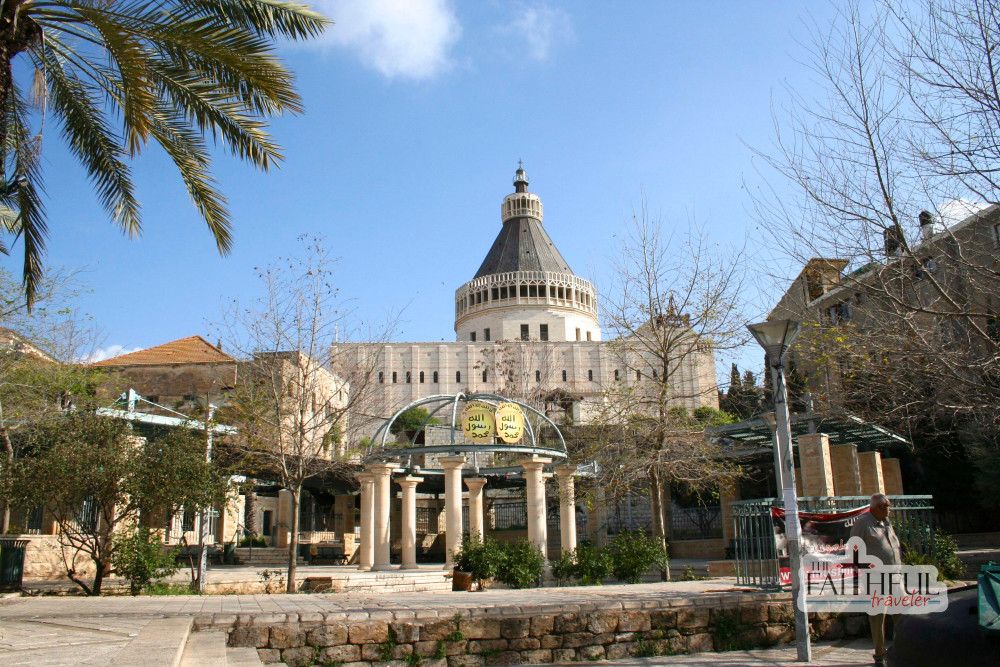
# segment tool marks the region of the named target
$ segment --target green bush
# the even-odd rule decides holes
[[[565,585],[577,576],[576,571],[575,550],[568,550],[563,552],[558,559],[551,561],[552,572],[557,581],[560,586]]]
[[[489,537],[484,541],[476,534],[463,535],[460,551],[455,555],[455,566],[458,571],[469,573],[480,590],[485,590],[487,581],[497,576],[497,567],[500,557],[497,543]]]
[[[526,539],[522,539],[516,542],[499,545],[498,552],[496,575],[496,579],[512,588],[525,588],[536,586],[542,575],[545,559],[541,551]]]
[[[147,527],[141,526],[115,538],[118,543],[112,557],[112,571],[129,582],[131,595],[137,595],[149,587],[153,580],[164,578],[176,572],[175,559],[175,551],[167,549],[158,535],[152,535]]]
[[[581,585],[600,585],[603,579],[611,578],[614,573],[614,566],[612,554],[606,549],[601,549],[591,544],[581,544],[576,550],[576,575],[580,581]]]
[[[255,547],[267,547],[267,543],[264,537],[257,535],[247,535],[240,539],[237,545],[238,547],[243,548],[252,546]]]
[[[957,544],[953,537],[940,529],[936,529],[934,533],[935,557],[935,564],[939,571],[939,577],[943,579],[954,580],[964,575],[966,570],[964,563],[960,560],[957,554]]]
[[[668,567],[669,563],[667,552],[660,540],[641,532],[622,532],[615,536],[610,545],[613,574],[616,579],[630,583],[639,583],[646,572],[653,566]]]

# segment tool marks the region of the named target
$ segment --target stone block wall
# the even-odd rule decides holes
[[[365,667],[372,664],[386,664],[390,667],[474,667],[596,660],[745,649],[789,642],[794,639],[793,608],[786,596],[758,594],[741,596],[739,603],[707,596],[702,604],[681,604],[669,608],[667,601],[652,602],[657,608],[563,612],[556,609],[518,616],[457,615],[447,619],[399,619],[391,612],[383,612],[386,618],[349,622],[340,614],[302,613],[196,619],[195,629],[225,629],[230,647],[256,647],[263,663],[283,662],[292,667],[337,663],[344,667]],[[810,614],[812,636],[825,639],[861,636],[869,631],[866,616],[822,613]]]

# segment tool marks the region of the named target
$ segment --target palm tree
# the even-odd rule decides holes
[[[2,235],[22,240],[24,248],[23,284],[29,307],[44,271],[44,251],[49,232],[42,200],[43,187],[40,160],[43,132],[54,122],[93,183],[96,194],[112,221],[133,238],[141,233],[141,215],[129,164],[153,141],[162,147],[177,166],[191,198],[212,233],[220,253],[226,255],[232,247],[232,226],[225,197],[218,191],[210,170],[210,143],[221,143],[234,155],[265,171],[283,158],[267,130],[268,117],[302,111],[293,76],[274,53],[275,39],[306,40],[321,33],[329,21],[303,4],[278,0],[0,0],[0,221],[0,252],[9,253]]]

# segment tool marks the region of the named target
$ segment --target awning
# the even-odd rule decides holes
[[[830,444],[856,444],[862,450],[867,451],[901,445],[910,446],[909,440],[901,436],[846,412],[834,411],[823,411],[791,415],[791,428],[793,440],[802,435],[813,433],[822,433],[829,436]],[[746,421],[707,428],[705,434],[711,438],[727,440],[738,447],[767,448],[772,447],[772,431],[763,419],[757,418]]]

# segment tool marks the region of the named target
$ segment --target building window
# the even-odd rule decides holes
[[[993,242],[995,247],[1000,247],[1000,224],[996,224],[992,226]]]
[[[619,369],[615,369],[614,373],[614,377],[615,381],[620,381],[620,373]]]
[[[652,372],[652,378],[655,382],[658,378],[658,375],[656,370],[654,369]]]
[[[457,383],[461,383],[461,373],[460,371],[456,371],[456,376],[455,382]]]
[[[393,371],[395,372],[392,372],[392,383],[397,383],[397,372]]]
[[[593,370],[588,370],[588,379],[589,381],[593,381]]]
[[[472,342],[476,342],[476,332],[474,331],[470,333],[470,341]]]
[[[581,329],[576,327],[575,332],[575,337],[576,341],[580,341],[581,339]]]
[[[436,384],[438,383],[439,379],[438,372],[434,371],[432,375],[432,382]]]
[[[520,324],[520,339],[524,341],[529,340],[530,335],[529,328],[529,324]]]
[[[420,372],[419,373],[419,383],[423,384],[425,381],[425,375],[423,371],[422,371]]]
[[[384,383],[384,373],[385,372],[381,371],[378,374],[378,381],[380,384]]]
[[[411,383],[411,373],[412,372],[408,371],[406,373],[406,380],[405,380],[407,384]]]
[[[487,382],[488,374],[488,373],[485,369],[482,373],[482,382],[485,383]]]
[[[491,341],[491,332],[490,328],[485,328],[484,331],[484,341]]]
[[[590,331],[587,331],[586,334],[586,339],[587,341],[591,341],[592,339],[592,335]]]
[[[636,371],[636,381],[641,381],[642,377],[641,371],[637,370]]]
[[[549,339],[548,324],[541,324],[539,328],[539,339],[542,341],[548,341]]]
[[[540,382],[541,380],[541,375],[539,370],[536,370],[535,375],[535,380],[536,382]]]
[[[519,296],[522,297],[526,298],[528,295],[528,288],[526,284],[523,284],[519,285]]]
[[[562,381],[567,381],[567,372],[568,371],[564,370],[562,372]]]
[[[195,514],[194,510],[185,508],[182,515],[182,532],[190,532],[194,530],[195,522]]]

